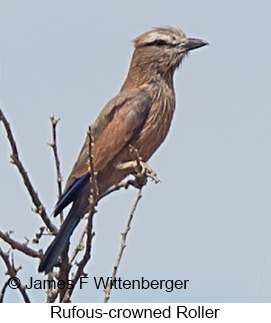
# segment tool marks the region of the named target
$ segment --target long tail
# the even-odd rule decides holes
[[[71,235],[78,224],[83,215],[85,214],[88,203],[88,199],[82,199],[80,198],[74,202],[74,203],[55,238],[49,246],[44,255],[42,259],[38,268],[38,272],[45,272],[46,275],[53,267],[56,263],[59,256],[60,256],[67,244]]]
[[[55,238],[49,246],[44,255],[42,259],[38,268],[38,272],[45,272],[46,275],[53,267],[56,263],[58,258],[62,253],[68,242],[71,235],[78,224],[88,209],[88,199],[90,190],[89,183],[89,174],[87,173],[75,182],[70,188],[59,200],[56,205],[53,215],[55,216],[61,212],[67,205],[73,202],[73,204],[68,214]]]

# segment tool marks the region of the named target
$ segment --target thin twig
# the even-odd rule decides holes
[[[94,164],[94,158],[93,154],[94,140],[92,134],[91,128],[90,126],[87,134],[89,139],[89,161],[90,183],[91,187],[89,201],[90,205],[90,209],[89,211],[87,224],[84,230],[84,233],[87,237],[86,246],[84,254],[81,260],[77,265],[77,269],[73,278],[73,287],[67,290],[64,297],[63,296],[62,302],[69,302],[75,286],[79,280],[80,276],[84,275],[84,269],[91,257],[92,239],[94,235],[92,231],[93,225],[93,218],[96,211],[96,207],[98,199],[98,194],[99,194]],[[81,244],[81,239],[80,242]]]
[[[113,271],[111,276],[113,282],[116,277],[117,271],[119,267],[126,244],[127,235],[130,229],[132,220],[137,206],[142,196],[142,188],[138,190],[138,192],[137,197],[135,201],[128,219],[125,229],[121,234],[122,238],[119,252],[117,257],[116,262],[113,268]],[[107,303],[110,297],[111,289],[110,283],[108,283],[105,290],[103,291],[105,292],[104,303]]]
[[[7,268],[7,273],[10,277],[10,279],[4,285],[9,284],[11,279],[13,284],[16,284],[23,298],[26,303],[30,303],[30,300],[26,292],[26,288],[25,285],[21,284],[20,280],[17,278],[16,277],[17,273],[20,268],[16,269],[15,268],[13,263],[12,265],[9,259],[9,254],[3,252],[1,248],[0,249],[0,255],[5,263],[5,264]],[[5,285],[2,289],[2,293],[4,293],[6,289],[6,287]],[[1,295],[2,301],[5,295]]]
[[[96,206],[99,193],[99,191],[97,183],[97,179],[96,177],[97,175],[95,171],[94,160],[93,150],[94,146],[94,139],[92,135],[92,130],[90,126],[89,129],[87,133],[89,140],[89,144],[88,149],[89,147],[89,154],[88,152],[89,158],[89,162],[90,182],[91,186],[90,203],[91,209],[93,209],[94,214],[95,212],[95,206]]]
[[[20,251],[29,256],[36,258],[40,258],[40,253],[30,248],[25,244],[24,243],[20,243],[17,241],[11,238],[10,235],[1,231],[0,232],[0,238],[10,245],[13,248],[11,249],[16,249]]]
[[[39,214],[44,222],[51,232],[57,232],[57,227],[53,224],[49,218],[41,201],[29,178],[29,177],[22,163],[19,158],[19,155],[16,143],[13,136],[9,123],[6,118],[2,110],[0,108],[0,121],[2,121],[4,125],[6,132],[11,148],[12,152],[11,157],[11,162],[15,165],[16,165],[25,185],[34,205],[36,206],[35,212]]]
[[[129,181],[123,181],[123,182],[113,185],[104,192],[105,193],[99,194],[99,196],[97,197],[97,201],[98,203],[101,199],[115,191],[119,190],[119,189],[123,188],[127,189],[130,185]],[[79,239],[79,241],[77,245],[70,258],[70,263],[72,263],[79,252],[82,251],[83,247],[83,241],[85,236],[87,232],[87,229],[85,228],[82,233]],[[86,228],[88,225],[87,223]]]
[[[86,226],[83,231],[79,239],[79,241],[70,259],[71,264],[74,260],[79,251],[83,250],[82,246],[85,235],[90,236],[92,235],[91,231],[88,230],[92,229],[92,226],[89,222],[90,215],[96,213],[95,205],[96,206],[97,205],[98,197],[98,188],[96,179],[96,175],[94,169],[94,157],[92,151],[93,151],[94,141],[91,132],[91,127],[89,127],[89,129],[87,133],[89,140],[89,153],[88,151],[89,157],[89,163],[90,181],[90,185],[91,187],[89,199],[90,209],[88,216],[88,220]],[[91,244],[87,242],[87,246],[91,247]],[[88,250],[87,253],[90,254],[90,250]]]
[[[98,201],[102,200],[101,199],[115,191],[120,190],[122,188],[123,188],[127,189],[130,185],[129,181],[124,181],[113,185],[110,187],[104,192],[98,196]]]
[[[84,229],[82,233],[74,250],[69,260],[70,264],[71,262],[72,264],[75,259],[78,253],[83,250],[84,246],[83,248],[83,241],[86,234],[86,229]]]
[[[58,123],[60,119],[55,119],[53,115],[50,119],[52,126],[52,142],[48,144],[52,147],[54,156],[56,172],[57,177],[58,197],[60,198],[62,195],[62,185],[63,179],[61,174],[60,165],[60,160],[58,156],[57,142],[56,129]],[[61,281],[68,281],[69,272],[71,267],[69,261],[68,253],[69,249],[69,244],[68,244],[62,253],[62,261],[60,266],[59,275],[58,279]],[[47,301],[50,302],[55,299],[58,295],[59,293],[60,297],[60,301],[64,296],[66,291],[67,286],[66,288],[58,290],[53,292],[50,288],[47,291]],[[63,223],[64,220],[63,216],[63,212],[60,212],[60,223]]]
[[[48,143],[49,146],[52,147],[55,161],[56,173],[57,181],[58,197],[60,198],[62,195],[62,186],[63,178],[61,174],[60,165],[60,160],[58,156],[57,142],[56,137],[56,129],[57,125],[60,120],[61,119],[55,119],[55,117],[54,116],[50,117],[50,118],[52,125],[52,142]],[[62,224],[63,220],[63,212],[61,212],[60,215],[60,221]]]
[[[7,288],[9,285],[10,277],[4,284],[1,290],[0,295],[0,303],[3,303],[4,299],[5,291],[6,293]]]
[[[96,208],[99,191],[97,183],[97,181],[94,164],[94,158],[93,154],[94,140],[92,136],[92,131],[90,126],[88,131],[89,145],[89,165],[90,179],[90,183],[91,187],[89,200],[90,206],[90,208],[88,216],[88,221],[86,229],[86,233],[87,237],[85,254],[82,260],[79,264],[80,265],[81,265],[83,270],[84,267],[91,257],[91,255],[92,239],[94,235],[92,231],[93,225],[93,217],[96,212]]]

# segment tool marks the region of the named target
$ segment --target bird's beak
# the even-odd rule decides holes
[[[184,46],[187,51],[188,51],[199,48],[205,46],[210,44],[207,41],[199,39],[192,38],[188,38],[186,44]]]

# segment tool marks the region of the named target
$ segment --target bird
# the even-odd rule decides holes
[[[118,183],[134,171],[129,150],[129,145],[135,148],[143,162],[147,162],[165,139],[170,128],[175,108],[174,73],[181,64],[185,56],[192,50],[208,45],[207,41],[200,39],[187,37],[182,30],[169,26],[164,26],[151,29],[134,39],[134,50],[127,76],[118,94],[107,103],[91,127],[91,131],[94,144],[93,149],[93,160],[99,194],[103,193],[113,185]],[[64,191],[55,206],[53,213],[56,217],[65,207],[72,203],[70,210],[54,239],[42,257],[37,271],[48,273],[53,269],[67,244],[75,228],[83,217],[90,209],[89,199],[91,188],[89,165],[89,136],[87,136],[80,153],[67,180]]]

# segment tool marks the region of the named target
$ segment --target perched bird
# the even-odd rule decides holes
[[[165,139],[170,127],[175,107],[175,96],[173,84],[173,76],[176,69],[189,51],[209,44],[205,40],[189,38],[181,30],[170,27],[162,27],[151,30],[134,39],[135,48],[127,77],[118,95],[111,99],[103,109],[92,127],[92,133],[94,141],[93,154],[94,168],[97,175],[97,184],[100,195],[114,184],[118,183],[125,177],[134,171],[131,163],[131,155],[129,151],[130,144],[136,149],[144,162],[148,160]],[[80,220],[89,210],[90,180],[89,165],[89,137],[87,137],[82,149],[67,181],[64,192],[58,201],[53,212],[54,216],[58,215],[68,204],[73,203],[68,214],[55,238],[45,253],[38,268],[39,272],[47,273],[53,268],[68,242],[71,235]]]

